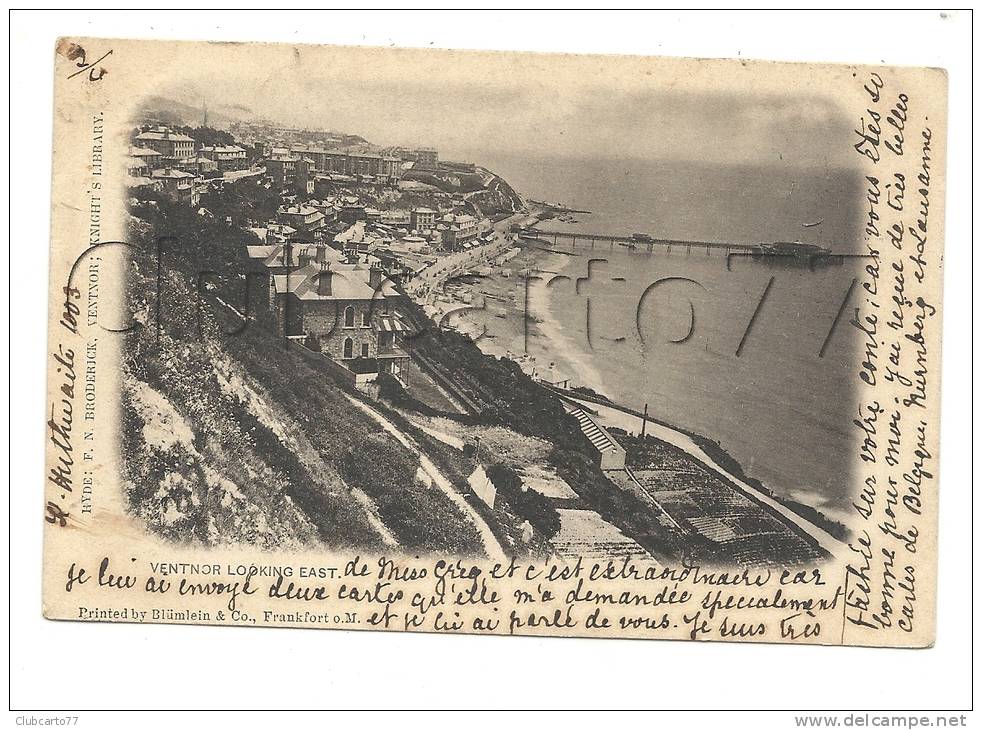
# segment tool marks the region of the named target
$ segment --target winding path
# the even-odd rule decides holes
[[[436,466],[413,442],[390,421],[381,414],[366,404],[345,393],[349,401],[378,423],[404,446],[418,455],[423,469],[430,477],[434,483],[454,505],[458,507],[474,525],[481,539],[485,553],[492,559],[503,563],[507,560],[505,552],[488,525]]]

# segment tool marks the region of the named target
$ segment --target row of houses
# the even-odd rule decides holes
[[[397,157],[364,152],[354,152],[297,146],[290,148],[273,148],[264,161],[267,173],[279,189],[295,188],[309,194],[314,194],[316,179],[321,178],[334,182],[366,183],[387,186],[397,185],[404,171],[404,161]]]
[[[163,155],[153,149],[131,146],[128,153],[129,157],[128,166],[132,175],[139,176],[149,176],[152,171],[162,169],[171,169],[178,170],[199,176],[218,175],[218,167],[214,160],[198,155],[177,160],[172,157]]]
[[[128,164],[128,184],[132,187],[144,187],[160,192],[181,203],[195,207],[199,204],[201,189],[199,176],[195,174],[182,169],[167,167],[150,168],[141,158],[131,155]]]
[[[313,169],[313,160],[284,149],[275,149],[263,162],[267,173],[278,190],[291,189],[298,189],[303,191],[307,194],[312,194],[314,190]]]
[[[447,251],[457,251],[465,248],[490,231],[490,226],[486,221],[469,214],[449,212],[441,215],[436,211],[425,207],[404,211],[393,211],[379,212],[378,221],[386,225],[406,229],[409,234],[422,237],[430,242],[433,247]]]
[[[401,177],[404,170],[404,161],[399,157],[372,153],[325,149],[302,146],[294,146],[289,149],[290,154],[308,160],[311,165],[311,170],[316,173],[332,173],[359,178],[364,177],[374,178],[384,184],[395,184]]]
[[[190,136],[165,126],[156,125],[143,128],[134,138],[130,153],[130,173],[133,177],[147,179],[181,177],[170,172],[153,174],[155,170],[178,171],[201,177],[218,176],[226,173],[245,170],[257,159],[261,160],[273,184],[280,189],[295,189],[310,195],[314,193],[316,179],[336,182],[370,183],[387,186],[396,185],[408,167],[435,168],[439,165],[437,150],[430,148],[407,150],[397,149],[387,154],[343,149],[330,149],[302,144],[285,147],[272,147],[260,141],[248,150],[237,144],[223,145],[200,145]],[[181,183],[182,191],[187,183]]]
[[[203,179],[249,168],[250,163],[245,149],[237,145],[198,145],[192,137],[163,126],[152,126],[144,129],[133,137],[126,163],[129,177],[128,182],[133,187],[147,187],[167,195],[176,201],[195,207],[199,204]]]
[[[142,160],[151,170],[159,168],[169,168],[182,170],[196,174],[211,172],[223,173],[248,168],[249,162],[246,150],[238,145],[197,145],[194,139],[187,135],[162,126],[153,126],[142,131],[133,138],[131,156]]]
[[[359,223],[373,226],[377,231],[373,238],[389,239],[410,237],[428,250],[458,251],[467,249],[483,235],[489,234],[487,222],[466,214],[447,213],[441,216],[433,209],[421,207],[406,211],[382,211],[360,204],[356,199],[336,199],[330,200],[312,199],[302,203],[296,202],[285,203],[278,208],[276,220],[268,222],[263,229],[254,229],[268,244],[297,240],[312,241],[333,239],[341,226],[349,229]],[[197,207],[206,184],[200,176],[182,169],[167,167],[151,169],[138,157],[132,156],[129,170],[131,187],[147,186],[181,203]]]
[[[354,196],[335,196],[318,200],[313,198],[301,203],[283,204],[278,210],[278,222],[287,225],[300,234],[312,233],[337,224],[353,225],[361,221],[387,228],[396,228],[422,236],[441,245],[448,250],[454,250],[475,239],[483,232],[480,220],[474,216],[449,212],[443,215],[434,209],[423,206],[405,210],[381,210],[364,205]]]

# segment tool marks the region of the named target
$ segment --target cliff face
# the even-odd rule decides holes
[[[152,532],[176,541],[204,544],[247,543],[263,548],[287,548],[314,545],[353,549],[444,550],[467,555],[479,552],[480,540],[472,522],[444,494],[418,479],[419,454],[399,442],[353,404],[320,355],[286,343],[274,335],[267,315],[259,311],[245,329],[233,306],[243,309],[243,284],[229,275],[250,266],[237,246],[213,239],[209,221],[184,218],[182,212],[151,207],[132,229],[132,238],[148,252],[136,256],[129,286],[133,309],[144,326],[127,335],[123,376],[122,473],[130,509]],[[152,243],[156,235],[167,235],[167,219],[181,231],[180,249],[165,255],[166,272],[158,294]],[[217,283],[200,297],[194,284],[196,269],[228,275],[228,284]],[[152,318],[159,298],[162,310],[158,328]],[[254,292],[253,302],[261,301],[262,292]]]
[[[500,213],[512,213],[527,210],[527,203],[504,179],[488,171],[481,168],[486,175],[483,189],[467,195],[468,201],[475,206],[477,212],[482,215],[489,216]]]
[[[452,169],[424,170],[411,169],[405,175],[403,179],[426,183],[433,186],[446,193],[463,195],[479,215],[490,216],[501,213],[511,213],[526,210],[526,202],[505,180],[494,173],[482,167],[477,167],[472,171]]]

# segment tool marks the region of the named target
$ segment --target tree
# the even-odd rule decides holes
[[[206,146],[229,146],[234,145],[236,141],[232,134],[226,131],[204,126],[196,127],[182,126],[176,128],[176,130],[189,136],[195,140],[197,147]]]

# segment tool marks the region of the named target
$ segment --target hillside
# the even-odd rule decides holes
[[[124,363],[124,400],[123,476],[131,509],[154,532],[170,539],[211,545],[244,542],[265,548],[320,544],[336,548],[424,548],[464,554],[480,553],[480,542],[472,520],[440,492],[416,479],[421,459],[354,405],[318,355],[275,338],[268,315],[256,306],[255,320],[246,327],[230,307],[246,308],[241,280],[205,290],[199,316],[196,312],[195,273],[245,274],[251,267],[244,255],[244,233],[158,199],[135,206],[130,238],[141,248],[135,259],[129,290],[145,326],[130,335]],[[160,324],[154,328],[155,239],[181,230],[181,238],[164,250]],[[261,287],[251,292],[253,303],[263,301]]]
[[[526,377],[514,362],[486,357],[468,338],[436,329],[413,303],[405,303],[405,315],[418,331],[411,348],[453,376],[475,408],[470,414],[432,412],[391,379],[382,382],[382,399],[373,401],[341,384],[322,356],[276,337],[270,313],[265,311],[265,282],[254,276],[247,295],[244,277],[259,272],[243,253],[253,234],[225,222],[224,195],[206,204],[222,215],[202,216],[148,192],[132,209],[130,239],[138,246],[129,287],[134,307],[145,326],[130,334],[124,362],[123,477],[131,512],[153,532],[174,541],[213,545],[245,542],[265,549],[304,546],[471,555],[489,553],[487,535],[507,553],[550,553],[549,539],[560,529],[560,507],[587,508],[612,519],[655,555],[678,554],[678,535],[667,534],[635,496],[615,489],[591,460],[589,445],[556,396]],[[493,510],[475,498],[467,482],[476,462],[460,445],[484,441],[481,459],[499,490]],[[557,502],[522,486],[526,475],[571,485],[576,490]],[[155,327],[157,258],[154,241],[166,238],[161,256],[160,321]],[[527,521],[534,528],[531,539],[522,529]]]
[[[135,114],[134,120],[152,119],[161,124],[196,127],[201,124],[205,113],[205,106],[197,106],[157,95],[152,95],[141,100]],[[250,109],[241,105],[208,107],[207,112],[209,126],[225,128],[233,121],[249,117],[252,113]]]
[[[129,334],[124,361],[122,471],[130,511],[153,532],[169,540],[209,545],[248,543],[265,549],[323,546],[339,549],[467,555],[548,554],[648,555],[668,564],[685,557],[708,565],[769,565],[810,562],[825,555],[808,538],[685,453],[651,437],[641,441],[621,432],[633,473],[600,469],[592,443],[555,392],[526,376],[517,363],[484,355],[468,337],[437,327],[408,299],[398,306],[415,333],[409,343],[416,369],[409,389],[390,376],[380,376],[378,398],[362,394],[337,379],[336,368],[325,356],[278,337],[268,305],[266,273],[244,253],[255,237],[240,222],[256,200],[227,192],[202,201],[214,218],[146,192],[131,207],[130,240],[138,247],[129,284],[133,307],[144,326]],[[469,480],[479,464],[498,488],[493,508],[476,498]],[[444,392],[440,399],[424,402],[434,389]],[[465,404],[460,410],[440,404]]]
[[[420,169],[409,169],[402,179],[428,184],[446,193],[463,195],[479,215],[490,217],[496,214],[518,212],[526,209],[526,202],[505,180],[494,173],[482,167],[475,167],[473,171],[449,167],[450,163],[436,170]]]

